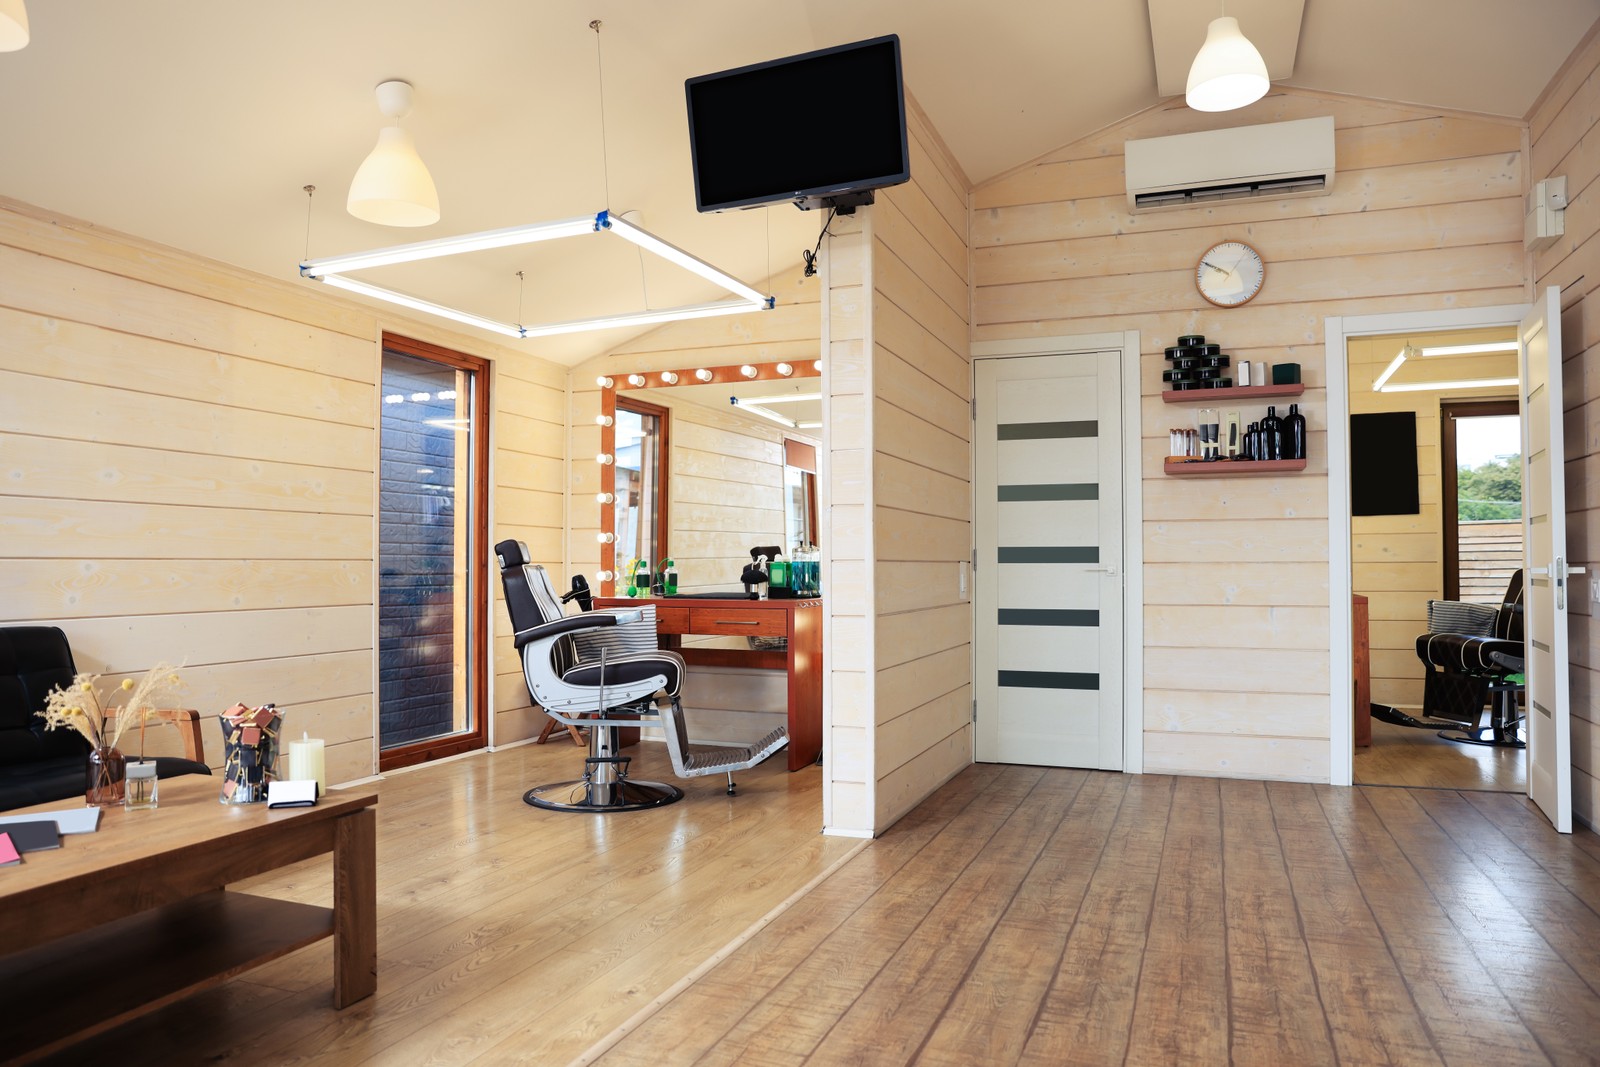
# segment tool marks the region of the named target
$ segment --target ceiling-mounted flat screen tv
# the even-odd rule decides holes
[[[910,174],[899,39],[890,35],[689,79],[686,83],[690,140],[698,210],[704,213],[790,201],[803,209],[832,206],[847,209],[872,201],[872,190],[906,182]]]

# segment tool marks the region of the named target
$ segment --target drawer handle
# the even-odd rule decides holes
[[[747,625],[754,626],[759,625],[759,620],[736,620],[720,619],[715,621],[717,625]]]

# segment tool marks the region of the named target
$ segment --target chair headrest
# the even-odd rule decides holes
[[[531,556],[525,543],[515,540],[508,540],[497,543],[495,549],[499,565],[502,571],[526,565],[531,563]]]

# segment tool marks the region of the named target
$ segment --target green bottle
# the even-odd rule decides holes
[[[673,560],[669,558],[663,562],[663,596],[677,596],[678,588],[678,573]]]

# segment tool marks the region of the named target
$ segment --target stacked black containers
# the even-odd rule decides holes
[[[1233,385],[1232,377],[1225,376],[1230,365],[1230,357],[1221,353],[1220,344],[1206,344],[1204,335],[1185,335],[1179,337],[1177,346],[1165,348],[1165,356],[1171,367],[1163,373],[1163,380],[1175,391],[1211,388],[1227,388]]]

